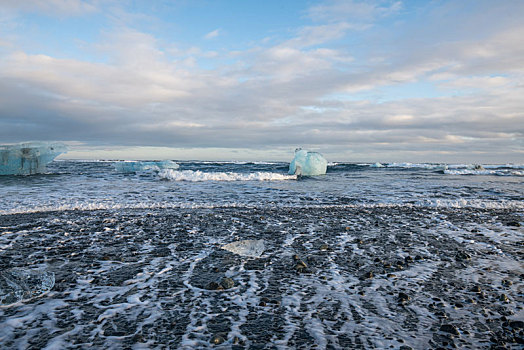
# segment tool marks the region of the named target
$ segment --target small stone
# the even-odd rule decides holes
[[[420,261],[418,260],[423,260],[422,256],[418,255],[416,255],[415,258],[415,260]]]
[[[509,322],[509,326],[515,329],[523,329],[524,327],[524,322],[522,321],[516,320],[518,321],[511,321]]]
[[[322,244],[319,249],[322,251],[327,251],[329,248],[330,247],[326,244]]]
[[[220,281],[220,285],[225,289],[229,289],[234,287],[235,283],[234,283],[233,279],[225,277]]]
[[[391,264],[389,263],[384,263],[383,267],[384,265],[384,268],[391,268]]]
[[[213,281],[213,282],[208,283],[205,288],[209,290],[217,290],[217,289],[220,285],[216,282]]]
[[[440,331],[448,333],[455,335],[459,335],[458,328],[457,330],[456,326],[449,324],[444,324],[440,327]]]
[[[473,287],[472,287],[470,291],[476,293],[481,293],[481,288],[477,285]]]
[[[506,223],[507,226],[516,227],[521,227],[521,224],[517,221],[511,221]]]
[[[363,277],[366,279],[370,279],[374,277],[373,273],[374,272],[370,271],[366,273],[365,273]]]
[[[507,303],[511,302],[510,301],[506,294],[501,294],[499,298],[500,301]]]
[[[502,280],[502,285],[507,287],[512,285],[513,283],[512,281],[508,280]]]
[[[471,256],[468,254],[464,252],[458,252],[455,257],[456,261],[462,261],[471,260]]]
[[[401,292],[398,294],[398,298],[399,302],[403,304],[404,303],[408,302],[410,300],[410,296],[405,293]]]
[[[390,278],[394,278],[398,277],[394,274],[390,274],[392,273],[386,275],[388,276],[386,277]]]
[[[409,263],[413,262],[413,258],[410,256],[408,256],[404,258],[405,263]]]
[[[225,342],[225,339],[220,335],[216,335],[211,339],[211,343],[217,345],[221,344]]]

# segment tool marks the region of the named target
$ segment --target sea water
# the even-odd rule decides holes
[[[48,173],[29,176],[0,176],[0,267],[3,271],[24,271],[54,274],[54,284],[50,290],[0,306],[0,348],[163,348],[221,348],[430,348],[445,347],[488,348],[502,344],[518,349],[522,336],[523,277],[524,165],[515,164],[498,165],[382,163],[329,163],[326,175],[311,177],[288,175],[288,162],[200,162],[178,161],[179,169],[147,169],[129,173],[117,172],[112,161],[55,161],[48,166]],[[242,255],[223,248],[242,241],[264,244],[255,254]]]

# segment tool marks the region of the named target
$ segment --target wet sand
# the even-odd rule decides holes
[[[0,306],[0,348],[7,348],[175,348],[301,348],[364,348],[421,349],[434,348],[521,349],[523,345],[524,266],[523,213],[510,209],[435,208],[394,206],[375,207],[269,208],[229,208],[69,211],[6,215],[0,216],[0,265],[3,271],[21,269],[52,271],[55,275],[55,285],[48,293],[10,305]],[[240,256],[222,249],[223,244],[245,239],[264,240],[266,251],[258,258]]]

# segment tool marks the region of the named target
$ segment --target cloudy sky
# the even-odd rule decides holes
[[[36,140],[58,140],[70,144],[69,158],[289,160],[295,147],[318,150],[334,161],[524,162],[524,1],[514,0],[429,1],[273,0],[0,0],[0,144]]]

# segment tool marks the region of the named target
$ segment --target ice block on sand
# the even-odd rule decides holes
[[[241,240],[243,241],[238,241],[227,244],[221,247],[223,249],[242,256],[251,257],[259,257],[263,253],[265,249],[264,240]]]
[[[291,162],[289,166],[289,175],[302,175],[307,176],[322,175],[326,173],[327,167],[327,161],[320,153],[303,150],[299,148],[295,150],[295,157]]]
[[[0,175],[28,175],[46,172],[46,165],[59,155],[67,152],[67,148],[64,144],[55,142],[30,142],[11,145],[0,145]]]
[[[22,300],[38,296],[51,290],[55,283],[55,276],[53,272],[45,271],[29,270],[18,269],[5,271],[0,273],[0,305],[7,305],[15,303]]]

